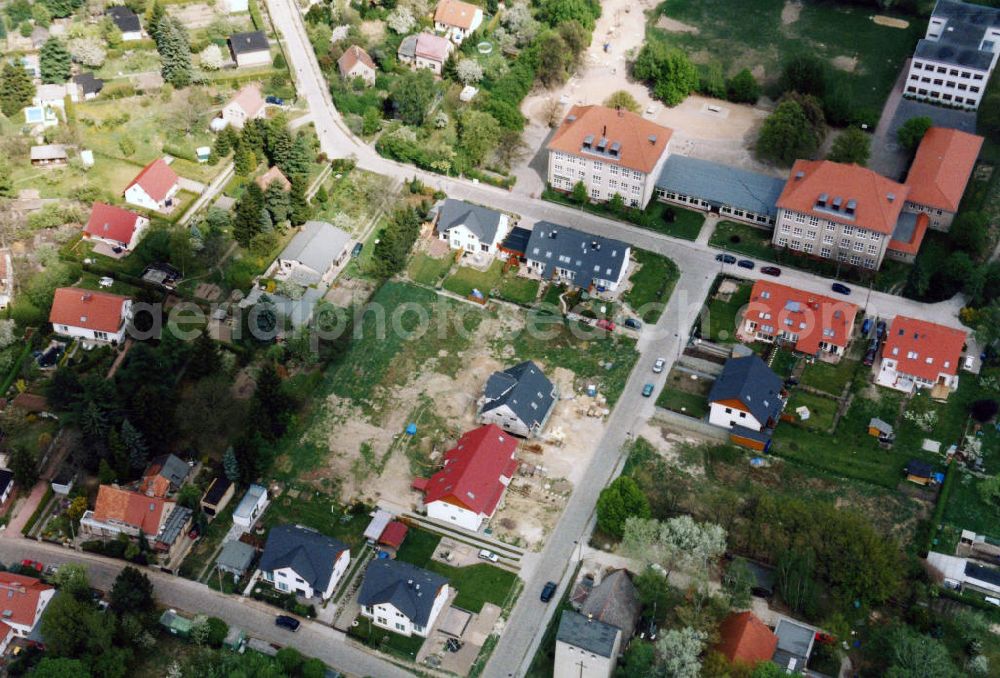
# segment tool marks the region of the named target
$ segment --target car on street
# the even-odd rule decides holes
[[[773,266],[765,266],[761,268],[761,273],[772,276],[777,277],[781,275],[781,269],[777,267]]]
[[[480,549],[478,556],[479,558],[493,563],[497,563],[499,559],[497,554],[489,550],[485,549]]]
[[[662,358],[657,358],[652,367],[652,371],[657,374],[662,373],[665,367],[665,360]]]
[[[640,320],[632,318],[628,318],[623,323],[625,327],[636,330],[640,330],[642,326]]]
[[[873,322],[872,318],[869,317],[864,319],[861,329],[861,334],[863,337],[867,337],[871,329]]]
[[[755,266],[753,261],[747,259],[739,260],[737,265],[742,268],[753,270]]]
[[[351,257],[355,258],[359,257],[363,250],[364,245],[360,242],[355,244],[352,250]]]
[[[544,586],[541,592],[540,599],[541,601],[546,603],[550,601],[553,597],[557,589],[558,585],[556,582],[548,581]]]
[[[265,102],[268,104],[281,106],[284,105],[284,99],[271,95],[265,97]]]
[[[847,286],[840,283],[833,283],[831,286],[832,291],[845,295],[851,295],[851,289]]]
[[[725,264],[731,264],[736,263],[737,260],[735,256],[728,254],[720,254],[722,253],[716,255],[715,260],[721,262]]]
[[[642,393],[643,397],[647,397],[647,398],[651,396],[653,392],[655,387],[652,383],[648,383],[643,386]]]
[[[286,615],[278,615],[275,620],[275,625],[295,633],[299,629],[301,622],[293,617]]]
[[[45,566],[40,562],[29,559],[24,559],[21,563],[22,567],[36,570],[38,572],[43,572]]]
[[[610,332],[614,331],[615,327],[615,323],[609,320],[605,319],[598,319],[596,323],[596,327],[603,330]]]
[[[883,340],[886,338],[888,329],[887,322],[884,320],[878,320],[876,327],[876,332],[878,339]]]
[[[877,346],[870,346],[866,352],[863,359],[863,365],[870,368],[873,364],[877,354]]]

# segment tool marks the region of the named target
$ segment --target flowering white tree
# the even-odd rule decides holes
[[[6,348],[18,340],[15,332],[15,321],[11,319],[7,319],[5,320],[0,320],[0,349]]]
[[[704,647],[705,634],[690,627],[685,627],[681,629],[672,629],[663,634],[656,644],[657,662],[658,674],[669,678],[698,678],[701,671],[701,665],[699,657]]]
[[[456,75],[461,82],[466,85],[472,85],[477,83],[484,77],[483,68],[479,62],[473,59],[463,59],[456,65]]]
[[[539,24],[533,17],[528,3],[518,2],[508,8],[502,17],[502,23],[514,40],[517,45],[523,45],[532,41],[538,33]]]
[[[199,57],[200,64],[203,69],[212,71],[219,70],[223,65],[223,57],[222,52],[219,46],[213,43],[208,45],[200,52]]]
[[[71,56],[77,62],[88,66],[97,68],[103,65],[106,59],[106,50],[102,42],[93,37],[84,37],[71,40],[68,45]]]
[[[386,25],[397,34],[404,34],[409,32],[415,24],[414,16],[409,8],[402,6],[398,6],[386,17]]]
[[[704,571],[710,562],[721,556],[726,546],[726,533],[722,527],[711,523],[699,523],[685,515],[663,521],[630,517],[626,520],[621,545],[623,552],[646,563],[659,565],[669,574],[673,567],[683,570]]]

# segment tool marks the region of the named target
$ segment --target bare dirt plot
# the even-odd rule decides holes
[[[802,3],[791,0],[787,0],[782,8],[781,17],[782,25],[789,25],[794,23],[798,20],[802,10]]]
[[[665,15],[663,15],[657,20],[656,27],[670,32],[679,33],[688,33],[697,34],[701,31],[697,27],[689,25],[671,18]]]
[[[881,15],[875,15],[872,19],[874,23],[883,26],[900,29],[905,29],[909,27],[909,22],[905,20]]]
[[[166,9],[167,13],[181,21],[182,24],[189,29],[195,29],[207,27],[213,23],[218,17],[215,8],[211,5],[200,3],[195,4],[177,5],[168,5]]]
[[[851,73],[855,71],[858,65],[858,57],[838,56],[831,60],[832,64],[836,69]]]

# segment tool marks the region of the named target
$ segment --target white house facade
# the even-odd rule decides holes
[[[131,317],[132,301],[126,297],[76,288],[61,288],[56,290],[50,315],[50,321],[54,332],[63,336],[88,342],[121,344],[124,340],[128,322]]]
[[[435,228],[439,238],[448,243],[451,249],[464,251],[470,253],[483,253],[494,257],[510,229],[509,218],[507,214],[466,202],[448,198],[436,207]]]
[[[275,525],[270,531],[261,558],[259,567],[264,579],[279,591],[313,599],[328,600],[335,591],[348,567],[351,559],[349,548],[341,542],[312,529],[297,525]]]
[[[427,637],[448,602],[451,592],[447,579],[440,575],[399,560],[377,559],[367,565],[358,596],[362,616],[370,619],[373,625],[401,635]]]
[[[325,589],[321,591],[316,591],[309,582],[301,576],[291,566],[263,572],[265,580],[273,584],[276,589],[283,592],[292,592],[307,598],[319,598],[325,600],[329,599],[339,584],[350,562],[350,551],[344,550],[339,555],[335,563],[328,583]]]
[[[622,633],[620,629],[596,619],[589,619],[574,611],[568,610],[563,612],[557,634],[553,678],[610,678],[616,667],[622,641]]]

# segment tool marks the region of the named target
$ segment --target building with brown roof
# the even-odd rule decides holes
[[[647,120],[629,111],[594,105],[572,107],[548,144],[548,184],[555,190],[570,192],[578,182],[583,182],[592,201],[607,201],[618,193],[630,207],[644,208],[654,195],[656,182],[669,154],[669,144],[673,130]]]
[[[719,627],[720,640],[715,649],[726,657],[729,662],[753,665],[763,661],[770,661],[778,645],[778,638],[766,624],[749,611],[729,614]]]
[[[49,318],[55,333],[89,342],[97,342],[119,344],[124,340],[127,323],[131,315],[131,300],[122,296],[78,288],[67,287],[56,289]]]
[[[871,270],[878,269],[887,253],[892,256],[890,242],[896,234],[898,223],[910,188],[886,178],[871,170],[857,165],[822,161],[797,160],[777,202],[778,214],[773,235],[773,244],[790,250]],[[914,243],[914,233],[906,228],[917,226],[905,219],[897,240],[919,248],[919,242]],[[900,252],[895,258],[905,258],[906,252]]]
[[[924,135],[908,173],[906,183],[910,189],[905,206],[906,210],[927,214],[929,218],[929,227],[936,230],[948,231],[960,204],[983,143],[983,137],[953,129],[932,126]]]
[[[189,530],[193,513],[190,509],[178,507],[174,501],[121,488],[115,485],[100,485],[94,509],[84,513],[80,525],[81,533],[94,539],[113,540],[124,534],[131,539],[138,539],[140,535],[149,540],[156,551],[167,554],[168,559],[175,554],[177,548],[184,543],[184,537]]]
[[[409,65],[412,70],[426,69],[430,70],[437,75],[441,74],[444,64],[455,46],[447,39],[430,33],[421,33],[405,37],[397,50],[397,57],[400,61]]]
[[[179,176],[163,158],[158,158],[142,169],[138,175],[129,183],[124,192],[124,199],[130,204],[156,211],[167,209],[172,206],[174,197],[179,190]]]
[[[475,5],[457,0],[441,0],[437,6],[434,17],[435,30],[442,33],[455,44],[461,44],[465,38],[477,30],[483,21],[483,10]]]
[[[376,77],[376,65],[367,52],[358,45],[352,45],[346,49],[342,56],[338,60],[338,69],[341,77],[348,82],[360,77],[367,86],[374,86]]]
[[[229,125],[240,130],[250,120],[263,118],[265,114],[265,101],[257,84],[251,84],[242,88],[237,94],[222,110],[222,119]]]
[[[283,190],[288,191],[291,189],[291,183],[277,166],[273,166],[264,173],[255,178],[255,183],[260,187],[262,191],[266,191],[271,184],[276,182]]]

